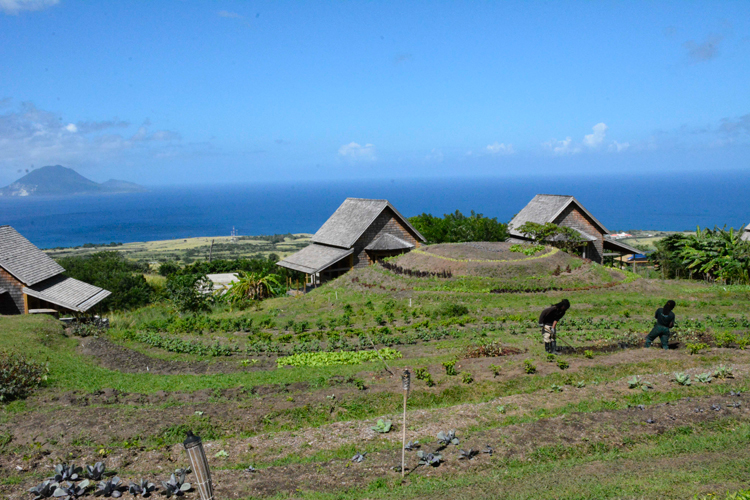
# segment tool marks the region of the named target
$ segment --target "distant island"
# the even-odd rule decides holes
[[[103,194],[148,191],[145,187],[126,181],[111,179],[103,183],[98,183],[84,177],[72,169],[58,165],[42,167],[31,172],[5,187],[0,189],[0,196],[59,196],[85,194]]]

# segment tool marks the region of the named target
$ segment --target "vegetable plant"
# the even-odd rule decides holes
[[[142,479],[137,483],[131,482],[128,488],[128,492],[133,496],[149,497],[151,493],[155,491],[155,485],[147,480]]]
[[[477,456],[479,452],[478,450],[474,450],[470,448],[469,450],[465,450],[461,449],[460,452],[459,460],[465,459],[466,460],[471,460]]]
[[[98,483],[98,487],[94,494],[96,496],[100,496],[118,498],[122,495],[121,488],[121,481],[119,477],[116,476],[112,478]]]
[[[180,471],[177,476],[173,473],[168,481],[161,481],[164,489],[163,493],[168,497],[175,496],[182,496],[187,491],[191,490],[191,483],[184,483],[185,477],[185,471]]]
[[[378,419],[376,425],[371,427],[371,429],[379,433],[387,433],[391,430],[392,426],[392,421],[388,420]]]
[[[351,460],[351,462],[355,463],[359,463],[363,462],[367,453],[366,452],[364,453],[358,453],[353,456]]]
[[[414,372],[416,379],[425,381],[426,385],[429,387],[436,385],[430,374],[426,368],[416,368]]]
[[[404,449],[408,451],[412,451],[420,447],[419,441],[410,441],[405,445]]]
[[[569,368],[569,363],[566,361],[562,359],[558,359],[557,363],[558,367],[562,370]]]
[[[104,476],[109,474],[105,472],[105,466],[103,462],[97,462],[92,466],[87,464],[85,474],[88,479],[95,481],[100,481]]]
[[[692,384],[689,374],[679,372],[675,372],[677,373],[674,373],[674,381],[680,385],[689,386]]]
[[[455,445],[459,445],[459,440],[456,436],[455,430],[450,430],[447,432],[442,431],[438,432],[437,437],[438,443],[446,446],[451,444]]]
[[[490,370],[493,375],[493,378],[499,376],[501,371],[501,367],[493,364],[490,364],[489,367]]]
[[[453,361],[449,361],[442,363],[448,376],[453,376],[457,375],[457,370],[456,372],[455,366],[457,361],[455,360],[451,360]]]
[[[53,495],[56,498],[60,498],[63,500],[74,500],[79,497],[84,495],[89,485],[89,480],[85,480],[76,485],[70,482],[58,485]]]
[[[464,372],[463,374],[462,372],[462,382],[466,384],[471,384],[474,380],[473,376],[468,372]]]
[[[80,475],[82,471],[82,467],[77,467],[73,464],[68,465],[64,463],[55,466],[55,474],[51,479],[58,483],[62,483],[64,481],[74,481],[78,480]]]
[[[586,385],[585,381],[579,381],[574,385],[578,388],[584,388]]]
[[[55,481],[47,480],[30,489],[29,488],[29,492],[35,495],[34,500],[38,500],[52,497],[58,485]]]
[[[524,361],[524,370],[526,374],[532,374],[536,373],[536,367],[530,359],[528,359]]]
[[[551,353],[547,353],[546,358],[547,362],[553,362],[555,361],[557,357],[555,354]]]
[[[696,354],[705,349],[709,348],[709,345],[705,343],[687,343],[686,348],[691,355],[692,355]]]
[[[584,357],[588,359],[593,359],[594,355],[593,351],[591,350],[585,350],[584,353]]]
[[[551,389],[550,387],[550,392],[554,392],[558,393],[563,391],[563,387],[557,384],[552,384]]]
[[[703,383],[709,383],[714,379],[712,378],[711,373],[705,372],[707,373],[698,374],[696,378],[697,378],[698,382]]]
[[[435,453],[426,453],[420,450],[417,454],[419,461],[418,465],[429,465],[437,468],[442,461],[442,455]]]
[[[713,377],[720,379],[734,378],[732,371],[732,369],[723,365],[719,365],[713,373]]]

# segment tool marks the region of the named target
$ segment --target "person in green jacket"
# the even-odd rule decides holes
[[[673,300],[668,300],[666,304],[661,308],[658,308],[655,314],[656,323],[651,332],[647,335],[644,347],[648,348],[657,337],[661,337],[662,348],[668,351],[669,347],[668,343],[670,335],[670,328],[674,327],[675,315],[673,311],[676,304]]]

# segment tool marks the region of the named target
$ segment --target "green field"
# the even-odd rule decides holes
[[[213,260],[255,257],[267,257],[272,253],[282,258],[297,251],[309,244],[310,234],[297,234],[295,235],[284,235],[280,238],[241,236],[234,239],[228,236],[205,237],[130,243],[114,246],[98,246],[49,249],[44,251],[53,258],[88,255],[102,251],[115,251],[134,261],[144,263],[157,263],[167,261],[173,261],[185,264],[208,259],[210,253]],[[212,251],[210,244],[214,242]]]
[[[110,315],[113,328],[98,335],[77,338],[49,317],[1,317],[0,349],[11,349],[50,365],[49,381],[29,397],[0,406],[0,494],[10,498],[29,497],[23,492],[49,475],[54,463],[105,461],[126,482],[143,477],[157,482],[188,461],[180,443],[189,429],[204,437],[218,498],[373,499],[377,498],[566,499],[685,499],[750,489],[750,407],[747,394],[750,365],[750,287],[714,286],[694,282],[651,280],[548,251],[538,257],[466,263],[467,249],[428,247],[433,256],[406,255],[392,261],[412,269],[437,270],[453,265],[453,278],[420,278],[397,274],[378,266],[355,270],[302,296],[273,298],[242,311],[219,305],[203,316],[178,315],[168,302]],[[565,296],[573,305],[558,329],[563,353],[550,358],[542,349],[537,319],[541,309]],[[676,300],[677,323],[670,350],[640,348],[653,323],[653,312],[669,298]],[[403,395],[400,376],[405,367],[412,371],[406,423],[406,441],[420,441],[420,451],[442,454],[440,466],[418,465],[417,451],[406,451],[406,478],[400,475]],[[326,364],[335,359],[357,363],[358,352],[389,348],[399,354],[356,364]],[[439,446],[436,435],[454,429],[461,443]],[[372,430],[379,418],[392,421],[390,433]],[[310,366],[290,366],[281,358],[293,355]],[[521,292],[530,287],[546,290],[556,286],[568,291]],[[366,454],[363,462],[351,462],[354,454]]]

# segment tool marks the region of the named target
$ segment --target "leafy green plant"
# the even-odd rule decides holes
[[[451,361],[444,362],[441,364],[445,367],[446,375],[450,376],[454,376],[458,373],[455,368],[456,363],[456,359]]]
[[[697,375],[696,378],[700,383],[710,383],[713,379],[711,373],[707,372],[706,373],[702,373]]]
[[[471,384],[474,380],[473,376],[468,372],[463,372],[462,375],[462,382],[466,384]]]
[[[489,364],[489,369],[493,375],[493,379],[499,376],[501,372],[501,367],[493,364]]]
[[[697,354],[703,350],[709,348],[709,345],[705,343],[699,343],[686,343],[686,348],[691,355]]]
[[[6,402],[25,397],[44,382],[47,378],[49,372],[49,368],[48,364],[41,364],[28,359],[24,356],[17,353],[6,351],[0,351],[0,402]]]
[[[114,472],[107,472],[104,462],[96,462],[93,466],[89,465],[86,465],[85,470],[85,474],[88,479],[95,481],[99,481],[105,476],[110,475],[114,475]]]
[[[536,367],[530,359],[528,359],[524,361],[524,370],[526,374],[532,374],[536,373],[537,369]]]
[[[459,449],[459,460],[471,460],[475,458],[479,453],[479,450],[474,450],[470,448],[471,449],[465,450],[461,449],[460,451]]]
[[[421,380],[425,381],[425,382],[428,387],[434,387],[435,383],[430,374],[426,368],[418,368],[414,370],[416,380]]]
[[[558,393],[563,391],[563,387],[557,384],[552,384],[551,389],[550,387],[550,392],[553,392]]]
[[[628,380],[628,386],[630,389],[634,389],[642,386],[642,382],[639,376],[633,376],[632,378]]]
[[[584,353],[584,357],[588,359],[593,359],[594,355],[593,351],[591,350],[585,350]]]
[[[392,421],[388,420],[378,419],[376,425],[371,427],[372,430],[379,433],[387,433],[391,430],[392,426]]]
[[[727,367],[724,365],[719,365],[713,373],[713,377],[719,379],[723,379],[734,378],[733,372],[731,368]]]
[[[680,372],[676,372],[675,374],[674,372],[674,379],[677,384],[686,386],[690,386],[692,383],[691,379],[689,374],[684,373]]]
[[[353,365],[378,359],[385,360],[397,359],[403,357],[400,352],[390,348],[384,348],[377,351],[373,350],[341,352],[316,352],[302,353],[284,357],[277,358],[277,366],[280,368],[286,366],[302,366],[317,367],[337,365]]]
[[[568,369],[570,365],[569,364],[566,360],[560,359],[558,359],[557,364],[558,367],[562,370]]]
[[[554,363],[557,358],[557,357],[555,354],[551,353],[547,353],[546,356],[546,361],[552,363],[553,361]]]
[[[586,386],[586,385],[585,381],[577,381],[575,385],[576,388],[585,388]]]
[[[506,406],[504,405],[500,405],[496,408],[499,413],[504,414],[506,413]]]
[[[221,449],[223,450],[219,450],[214,456],[216,458],[228,458],[229,454],[225,450]]]
[[[55,466],[54,471],[55,471],[54,475],[51,479],[58,483],[62,483],[64,481],[74,481],[78,480],[83,469],[72,464],[63,463]]]

